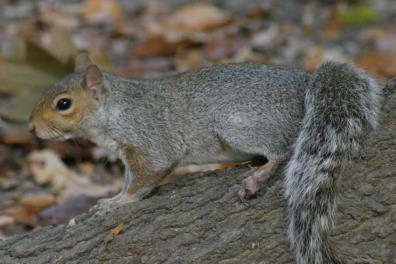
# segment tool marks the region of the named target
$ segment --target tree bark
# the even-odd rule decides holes
[[[240,168],[209,173],[199,173],[183,176],[172,183],[162,187],[148,199],[118,208],[103,216],[82,215],[76,219],[77,224],[71,227],[64,226],[46,227],[26,235],[16,236],[0,243],[0,263],[173,263],[217,263],[224,264],[257,263],[292,263],[286,231],[287,221],[286,204],[283,197],[282,180],[282,169],[268,182],[260,190],[257,197],[242,204],[236,195],[241,181],[251,169],[247,168]],[[345,169],[339,177],[338,188],[340,194],[335,231],[331,238],[341,254],[353,262],[382,263],[396,263],[396,93],[388,93],[380,128],[371,135],[367,149]],[[110,231],[121,223],[125,224],[123,232],[106,242],[106,237]]]

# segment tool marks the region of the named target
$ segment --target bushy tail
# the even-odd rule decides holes
[[[288,200],[288,205],[290,221],[289,228],[289,237],[295,256],[296,263],[301,264],[343,263],[332,251],[327,241],[328,233],[333,225],[333,218],[336,207],[335,181],[340,168],[364,146],[368,132],[376,127],[380,106],[380,90],[375,80],[350,65],[330,62],[322,65],[311,76],[310,83],[305,96],[305,113],[300,134],[296,140],[293,154],[287,168],[285,186],[285,193]]]

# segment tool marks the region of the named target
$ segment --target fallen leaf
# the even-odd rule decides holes
[[[104,241],[106,244],[110,242],[124,230],[124,224],[122,223],[120,224],[116,227],[110,230],[109,234],[105,237]]]
[[[271,2],[264,2],[254,6],[248,10],[247,15],[250,18],[265,18],[269,16],[270,15],[273,8],[273,3]]]
[[[114,71],[114,69],[112,61],[110,56],[106,50],[96,47],[92,47],[89,52],[89,56],[94,63],[99,66],[99,68],[105,71],[112,72]]]
[[[318,46],[312,46],[307,49],[305,56],[305,61],[303,67],[308,70],[315,70],[318,66],[324,62],[324,60],[323,56],[324,50],[322,47]]]
[[[223,25],[227,23],[230,19],[229,15],[222,10],[213,5],[206,3],[193,3],[184,6],[174,12],[174,14],[169,18],[168,22],[175,25],[175,26],[183,29],[192,31],[203,30],[209,30]]]
[[[42,210],[49,206],[54,204],[57,201],[53,195],[45,193],[41,193],[39,194],[28,194],[21,198],[21,206],[12,207],[5,209],[5,212],[18,222],[35,226],[37,225],[38,216]]]
[[[9,215],[15,220],[21,223],[26,224],[33,226],[36,226],[38,217],[37,214],[40,212],[29,210],[33,208],[29,208],[22,206],[18,206],[14,207],[6,208],[4,211]]]
[[[10,225],[14,223],[14,218],[10,217],[12,216],[5,215],[1,215],[0,218],[0,228],[2,228],[6,226]]]
[[[172,55],[177,51],[178,45],[174,43],[167,41],[167,39],[162,36],[156,35],[158,36],[153,36],[145,41],[138,45],[135,50],[135,54],[139,57],[161,56],[165,56]]]
[[[75,218],[72,218],[68,223],[67,227],[68,225],[68,227],[72,227],[76,225],[77,224]]]
[[[68,169],[60,159],[55,152],[48,150],[41,151],[34,151],[28,155],[28,159],[31,171],[34,179],[37,183],[42,184],[50,183],[53,191],[57,192],[65,188],[68,180],[71,176],[72,172],[68,170]]]
[[[29,133],[27,133],[26,125],[24,123],[23,125],[17,124],[8,124],[6,128],[4,130],[4,134],[5,135],[1,136],[1,141],[7,144],[27,144],[32,142],[32,140],[33,136]]]
[[[175,66],[177,70],[177,71],[181,72],[186,71],[190,69],[194,69],[197,68],[202,67],[209,64],[208,60],[203,56],[202,52],[195,50],[186,50],[185,52],[179,53],[175,59]]]
[[[60,26],[54,26],[40,36],[40,45],[44,48],[61,62],[66,63],[74,59],[78,53],[78,51],[73,39],[73,36],[70,30]]]
[[[134,59],[126,66],[119,70],[119,74],[126,76],[133,77],[144,77],[148,75],[152,76],[159,73],[170,69],[171,65],[170,61],[167,59],[160,57],[154,57],[156,58],[138,59]]]
[[[345,63],[349,61],[351,59],[347,56],[348,55],[337,49],[326,49],[323,47],[318,45],[314,45],[314,46],[308,48],[306,52],[305,59],[303,66],[303,68],[307,70],[311,70],[311,71],[316,69],[323,63],[327,61],[333,61]]]
[[[69,29],[70,31],[80,25],[79,19],[77,15],[78,14],[71,13],[64,9],[59,9],[51,7],[49,8],[44,8],[40,9],[38,16],[38,20],[44,23]]]
[[[210,59],[213,60],[227,57],[237,53],[240,50],[247,46],[247,40],[241,37],[230,37],[228,38],[215,38],[205,43],[204,50],[205,55]]]
[[[325,38],[333,40],[338,38],[339,37],[341,32],[342,32],[343,26],[341,19],[340,19],[335,10],[333,10],[325,23],[325,24],[322,29],[322,34]]]
[[[67,223],[71,219],[85,212],[90,208],[97,203],[98,198],[91,198],[84,195],[79,195],[70,198],[67,200],[63,201],[59,204],[54,205],[46,208],[40,213],[40,223],[44,225],[56,225],[63,224]],[[70,223],[73,224],[73,222]]]
[[[91,150],[94,146],[94,144],[85,140],[79,139],[77,140],[78,144],[69,144],[72,142],[66,141],[48,142],[46,145],[52,150],[60,157],[63,159],[83,159],[83,160],[92,158],[92,150]]]
[[[36,193],[32,194],[27,194],[22,197],[20,201],[21,205],[22,205],[29,208],[35,208],[30,210],[32,211],[40,211],[47,207],[48,207],[56,203],[56,199],[54,195],[47,193]]]
[[[388,29],[383,27],[384,26],[378,27],[380,26],[376,26],[374,27],[370,27],[363,29],[361,34],[362,38],[366,41],[374,41],[382,38],[387,36],[389,34],[393,34],[390,32],[388,32]]]
[[[93,174],[95,169],[94,164],[93,164],[89,162],[81,162],[83,163],[78,163],[77,166],[80,171],[84,174],[87,175],[91,175]]]
[[[43,150],[39,151],[34,151],[28,155],[28,159],[30,166],[30,170],[32,171],[34,179],[38,184],[50,183],[54,192],[59,192],[58,201],[61,203],[75,197],[82,195],[89,197],[96,198],[104,197],[119,190],[121,186],[121,181],[117,180],[111,184],[102,186],[91,181],[91,178],[84,175],[81,175],[74,171],[67,168],[67,167],[55,152],[48,150]]]
[[[254,34],[251,41],[254,48],[265,49],[269,49],[275,47],[279,44],[277,40],[278,36],[279,36],[280,30],[278,25],[271,25],[270,27],[265,30],[262,30]]]
[[[8,180],[3,180],[0,182],[0,186],[2,191],[9,191],[16,188],[19,184],[19,182],[15,179],[6,179]]]
[[[359,66],[372,74],[376,75],[380,77],[389,78],[396,76],[396,54],[389,52],[380,52],[373,50],[369,50],[363,54],[360,58],[355,61]]]
[[[109,24],[115,24],[123,19],[123,12],[122,8],[119,3],[115,0],[88,0],[85,5],[83,13],[84,18],[90,23],[97,24],[102,24],[100,23]]]

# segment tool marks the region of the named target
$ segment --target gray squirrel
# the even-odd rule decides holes
[[[289,222],[289,238],[297,264],[345,263],[333,251],[327,240],[336,208],[336,196],[335,183],[344,164],[359,153],[365,143],[368,133],[376,127],[381,103],[381,89],[375,80],[362,71],[350,65],[332,62],[325,63],[312,73],[287,67],[250,63],[219,65],[195,70],[159,79],[127,79],[103,72],[83,53],[77,57],[75,71],[48,89],[32,111],[29,124],[29,130],[40,138],[60,140],[81,136],[118,153],[126,168],[124,187],[118,195],[99,204],[99,208],[107,208],[112,204],[139,200],[156,187],[166,182],[175,168],[192,165],[212,164],[214,169],[246,161],[256,157],[264,157],[269,160],[243,181],[239,194],[242,200],[256,194],[259,182],[269,178],[283,161],[288,160],[284,187],[288,204]]]

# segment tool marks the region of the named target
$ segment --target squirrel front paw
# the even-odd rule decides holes
[[[243,180],[239,191],[238,194],[238,195],[242,202],[243,201],[252,197],[255,196],[258,190],[258,179],[255,175],[251,175]]]
[[[98,200],[97,204],[90,208],[89,212],[101,215],[104,214],[105,214],[111,210],[112,209],[116,208],[119,204],[119,202],[111,198],[105,198],[107,199],[102,199]]]
[[[123,204],[135,202],[141,199],[141,197],[137,195],[121,194],[123,195],[118,195],[114,197],[110,198],[100,199],[97,203],[97,204],[92,207],[89,211],[92,212],[90,213],[95,212],[95,214],[105,214],[110,211],[117,208]]]

